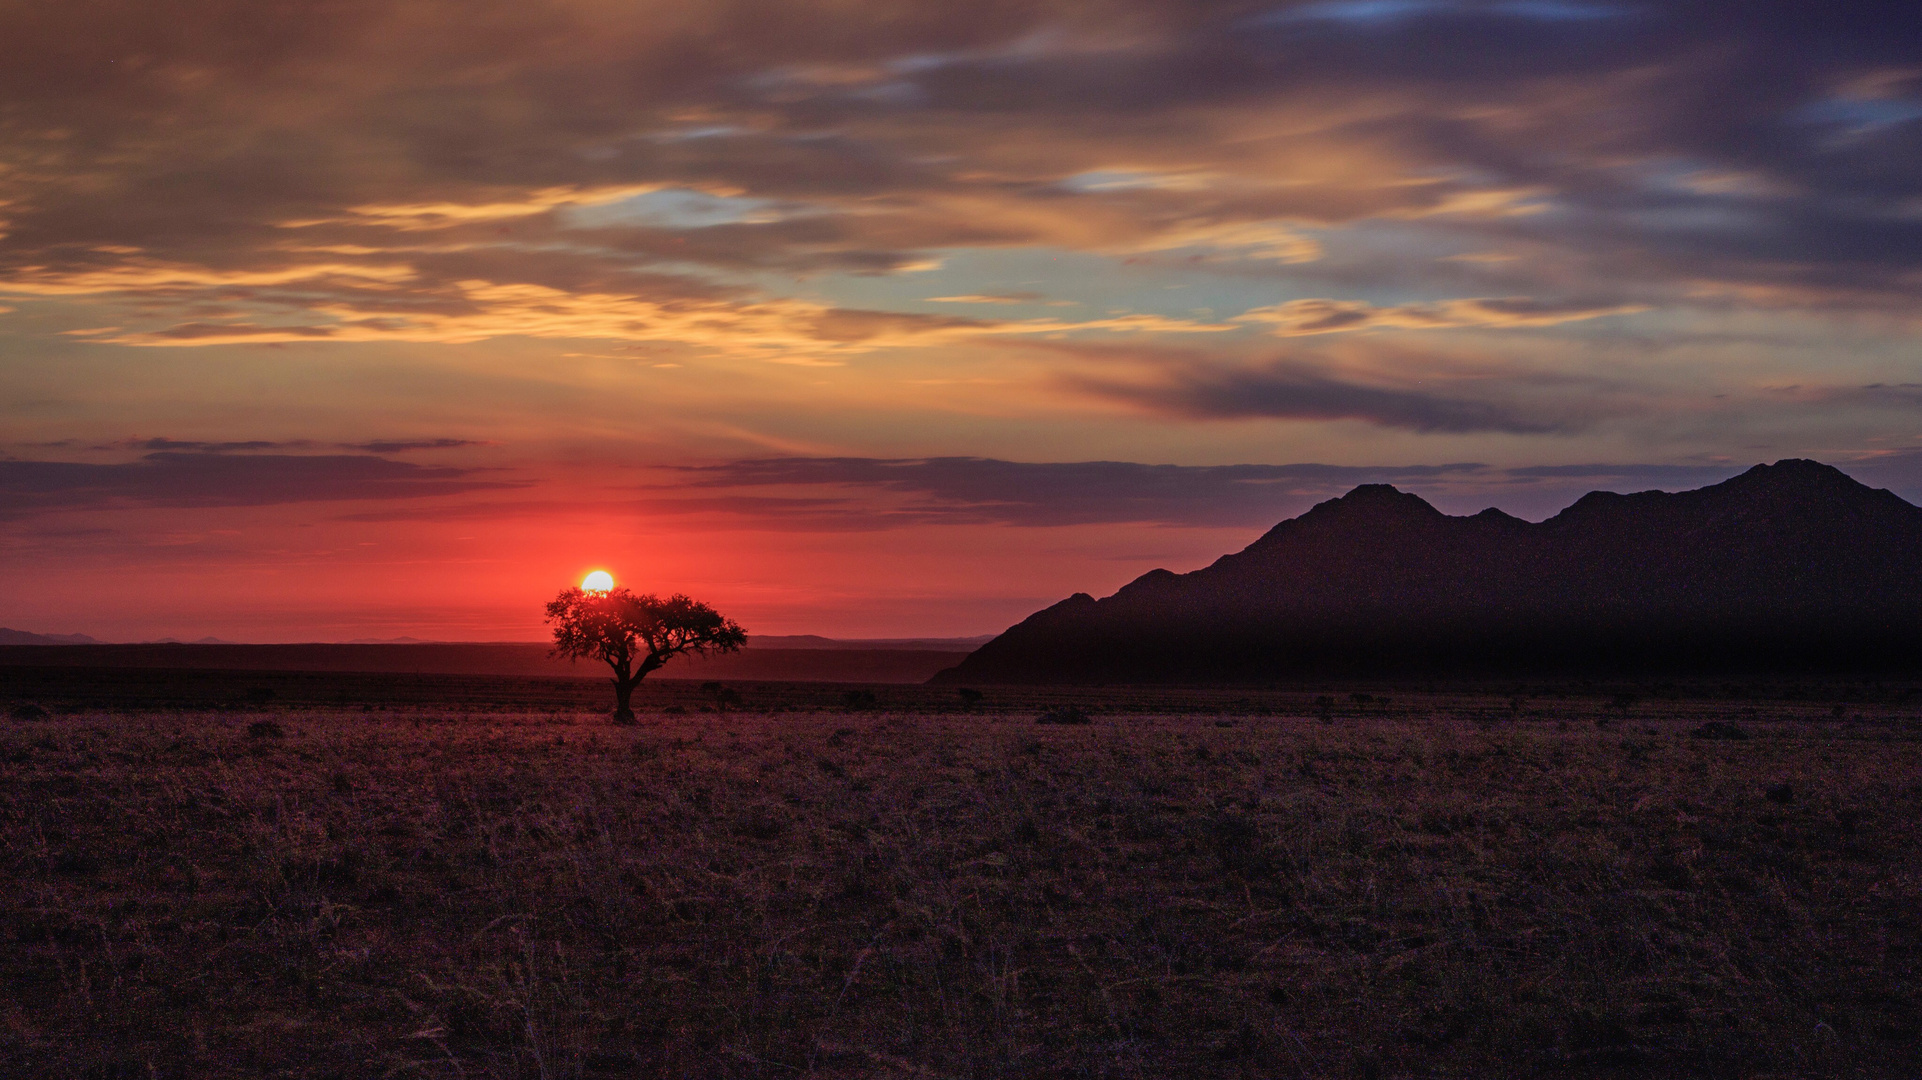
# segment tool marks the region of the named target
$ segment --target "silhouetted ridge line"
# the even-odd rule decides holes
[[[97,640],[85,634],[42,634],[0,627],[0,645],[56,645],[79,644],[98,644]]]
[[[1081,593],[1032,615],[935,678],[941,683],[1253,680],[1314,675],[1698,672],[1752,670],[1828,672],[1922,670],[1922,509],[1819,462],[1792,459],[1753,468],[1720,484],[1685,492],[1590,493],[1545,522],[1531,523],[1493,509],[1457,518],[1389,485],[1365,485],[1278,524],[1249,546],[1191,574],[1151,571],[1102,600]]]

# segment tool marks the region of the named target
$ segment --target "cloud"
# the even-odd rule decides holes
[[[1116,378],[1090,374],[1069,374],[1061,379],[1070,389],[1099,398],[1125,403],[1153,414],[1190,419],[1223,420],[1259,418],[1321,421],[1352,420],[1423,433],[1559,434],[1580,430],[1593,424],[1590,417],[1561,403],[1538,405],[1402,386],[1377,384],[1336,377],[1299,362],[1281,361],[1242,368],[1208,363],[1169,366],[1145,378]]]
[[[1592,490],[1623,492],[1654,490],[1686,490],[1720,483],[1768,460],[1761,455],[1723,460],[1674,463],[1597,463],[1512,467],[1488,474],[1494,482],[1479,494],[1488,500],[1522,516],[1541,519],[1552,515]],[[1815,456],[1871,487],[1886,488],[1913,503],[1922,504],[1922,449],[1911,448],[1873,453],[1829,453]]]
[[[783,0],[675,11],[614,5],[295,0],[263,22],[232,0],[155,6],[106,0],[79,13],[21,12],[0,44],[0,92],[10,104],[0,177],[0,292],[46,301],[81,298],[122,304],[127,328],[86,338],[126,346],[396,341],[466,343],[496,336],[605,337],[812,356],[952,343],[958,328],[876,332],[857,344],[815,332],[839,310],[774,283],[776,274],[901,274],[966,250],[1048,249],[1290,277],[1343,273],[1363,228],[1398,230],[1405,247],[1369,263],[1375,286],[1403,286],[1464,251],[1504,247],[1529,295],[1431,302],[1296,301],[1267,311],[1283,335],[1347,328],[1546,327],[1644,307],[1769,307],[1807,313],[1908,312],[1922,264],[1922,86],[1912,73],[1922,14],[1897,4],[1656,5],[1540,0],[1349,0],[1269,3],[1017,0],[986,10],[859,0],[831,8]],[[1179,322],[1127,326],[1129,333],[1172,333]],[[946,298],[999,295],[968,283]]]
[[[488,441],[451,438],[436,438],[419,440],[377,440],[355,443],[345,443],[337,444],[340,448],[360,450],[373,454],[381,455],[421,450],[448,449],[475,446],[491,445]]]
[[[1840,391],[1837,396],[1851,397],[1880,404],[1908,407],[1922,404],[1922,383],[1911,383],[1893,384],[1877,383]]]
[[[1715,483],[1744,471],[1749,466],[1726,463],[1666,464],[1629,463],[1621,464],[1586,463],[1565,465],[1512,467],[1504,470],[1506,476],[1518,482],[1549,480],[1612,485],[1609,490],[1621,490],[1624,485],[1634,490],[1699,486]]]
[[[1570,2],[1566,0],[1499,0],[1493,3],[1465,3],[1446,0],[1316,0],[1312,2],[1293,5],[1250,21],[1253,25],[1326,22],[1363,26],[1388,24],[1411,19],[1443,17],[1479,17],[1549,21],[1588,21],[1626,17],[1629,11],[1612,5]]]
[[[1117,462],[1027,463],[972,457],[906,459],[785,457],[681,468],[675,482],[657,489],[646,502],[652,512],[732,513],[809,529],[894,528],[926,524],[995,524],[1036,527],[1125,522],[1197,526],[1236,526],[1270,524],[1283,512],[1363,483],[1406,483],[1478,475],[1487,467],[1472,463],[1368,468],[1319,464],[1186,466]]]
[[[1912,502],[1922,505],[1922,448],[1909,447],[1875,452],[1853,454],[1844,459],[1830,462],[1869,486],[1886,488]]]
[[[141,450],[152,451],[189,451],[201,453],[250,453],[273,450],[310,450],[322,447],[340,449],[357,450],[379,455],[431,449],[448,449],[489,444],[481,441],[451,438],[324,443],[306,439],[288,440],[247,440],[225,441],[180,440],[163,437],[141,437],[135,436],[98,445],[95,449]]]
[[[1477,463],[1353,466],[1314,463],[1193,466],[1107,461],[1048,463],[961,457],[894,459],[848,457],[778,457],[678,468],[671,482],[649,489],[640,507],[649,515],[728,515],[750,528],[818,532],[886,530],[925,526],[996,525],[1047,527],[1132,523],[1170,526],[1264,528],[1362,484],[1387,483],[1418,492],[1449,513],[1472,513],[1492,505],[1535,520],[1549,517],[1591,491],[1685,490],[1722,482],[1757,462],[1609,463],[1500,467]],[[1922,488],[1922,449],[1833,462],[1864,482],[1913,494]]]
[[[519,487],[521,483],[489,478],[474,469],[423,466],[364,455],[303,455],[160,451],[128,463],[102,464],[76,462],[0,460],[0,517],[18,517],[54,511],[154,507],[259,506],[328,501],[415,499]]]
[[[1101,332],[1125,334],[1223,332],[1235,326],[1149,314],[1126,314],[1087,320],[998,320],[846,308],[796,299],[747,300],[706,290],[669,288],[663,297],[652,279],[600,281],[593,285],[501,284],[482,278],[414,282],[403,295],[386,286],[364,289],[358,283],[288,270],[254,275],[245,293],[223,293],[224,298],[303,321],[197,320],[143,330],[112,327],[67,332],[70,336],[98,343],[158,347],[299,342],[408,342],[462,344],[506,336],[683,344],[786,362],[836,363],[841,356],[890,348],[924,347],[977,337]],[[23,288],[67,296],[99,295],[188,304],[197,297],[198,272],[148,268],[140,274],[103,273],[44,274]],[[412,269],[383,275],[390,282],[417,278]],[[300,281],[302,289],[267,288]],[[628,285],[620,292],[589,291]]]
[[[1225,256],[1236,256],[1288,264],[1312,263],[1321,258],[1324,250],[1322,244],[1281,221],[1203,220],[1175,223],[1148,236],[1116,246],[1111,250],[1123,253],[1161,252],[1192,248],[1207,250]]]
[[[310,449],[316,444],[307,440],[276,441],[266,440],[213,441],[179,440],[162,437],[131,437],[101,445],[98,449],[114,449],[160,451],[190,451],[207,453],[252,452],[281,449]]]
[[[1247,310],[1235,320],[1272,325],[1275,336],[1290,337],[1378,329],[1427,330],[1465,328],[1543,327],[1647,310],[1646,305],[1560,303],[1537,301],[1525,297],[1457,299],[1404,305],[1376,306],[1360,301],[1304,299]]]
[[[931,297],[925,298],[930,302],[972,304],[999,304],[1017,305],[1043,303],[1053,305],[1066,306],[1071,302],[1061,301],[1051,301],[1043,294],[1030,291],[989,294],[971,294]]]

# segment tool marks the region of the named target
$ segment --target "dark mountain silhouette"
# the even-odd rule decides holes
[[[1365,485],[1276,526],[1249,547],[1188,575],[1153,570],[1102,601],[1080,593],[1028,618],[934,679],[943,683],[1152,682],[1327,675],[1549,672],[1825,671],[1922,669],[1922,509],[1815,461],[1789,460],[1757,467],[1721,484],[1685,492],[1591,493],[1546,522],[1531,523],[1491,509],[1469,517],[1446,516],[1420,498],[1386,485]]]
[[[79,644],[99,644],[97,640],[85,634],[41,634],[0,627],[0,645],[56,645]]]

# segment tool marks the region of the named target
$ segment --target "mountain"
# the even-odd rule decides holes
[[[1189,575],[1154,570],[1101,601],[1080,593],[1031,616],[934,679],[942,683],[1136,682],[1251,679],[1332,674],[1922,670],[1922,509],[1817,462],[1785,459],[1712,486],[1687,492],[1590,493],[1546,522],[1530,523],[1493,509],[1457,518],[1389,485],[1365,485],[1278,525],[1248,547]]]
[[[56,645],[79,644],[99,644],[97,640],[85,634],[41,634],[5,628],[0,628],[0,645]]]

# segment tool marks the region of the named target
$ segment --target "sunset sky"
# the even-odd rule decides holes
[[[991,633],[1074,591],[1104,594],[1154,566],[1188,571],[1357,482],[1390,482],[1456,514],[1492,505],[1539,520],[1586,491],[1697,487],[1780,457],[1813,457],[1918,501],[1922,482],[1922,5],[1892,3],[1341,0],[1242,2],[395,0],[0,1],[0,626],[107,638],[538,640],[542,602],[598,566],[638,591],[688,591],[759,633],[887,636]]]

